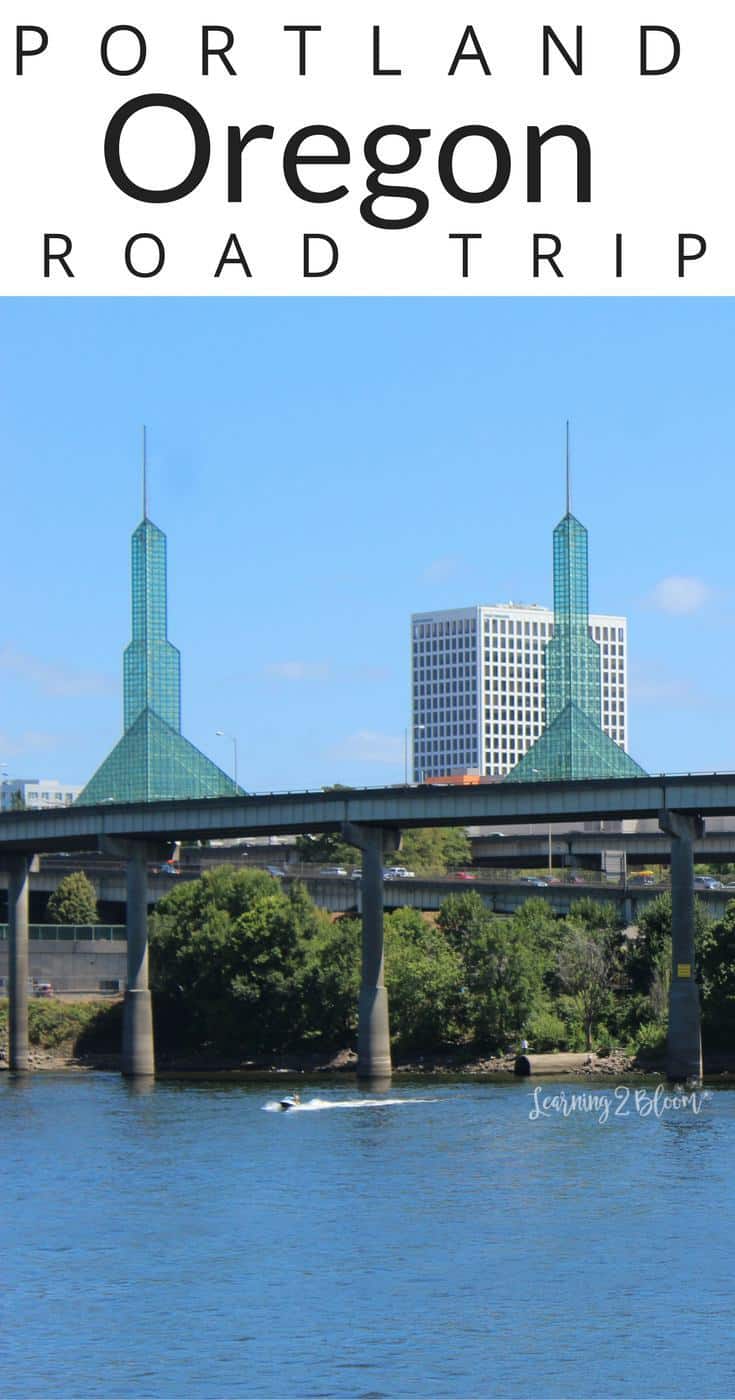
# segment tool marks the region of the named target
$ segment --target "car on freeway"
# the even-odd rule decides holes
[[[630,875],[628,881],[628,885],[645,886],[649,886],[655,884],[656,878],[653,872],[645,871],[641,871]]]
[[[181,874],[178,864],[171,862],[167,862],[153,867],[152,874],[157,875],[171,876],[175,877]]]
[[[695,875],[693,882],[694,889],[707,890],[719,890],[724,888],[723,884],[718,878],[702,875]]]
[[[477,875],[471,871],[464,870],[456,872],[456,878],[462,880],[469,881],[473,881],[477,879]]]
[[[318,876],[337,877],[346,877],[347,873],[346,869],[338,865],[322,867],[318,872]]]
[[[522,876],[518,878],[518,883],[534,887],[547,887],[549,883],[548,879],[538,876]]]
[[[415,872],[402,866],[396,866],[390,868],[391,877],[398,879],[415,878]]]
[[[356,868],[352,870],[350,878],[354,880],[362,880],[362,868]]]
[[[280,879],[284,878],[285,871],[279,867],[271,865],[264,867],[268,873],[275,878]]]
[[[49,982],[41,982],[35,985],[34,993],[36,997],[47,998],[53,997],[54,991],[52,984]]]

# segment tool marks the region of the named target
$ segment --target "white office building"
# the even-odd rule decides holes
[[[545,607],[512,603],[416,614],[411,619],[412,667],[413,781],[463,772],[477,772],[482,776],[504,778],[542,733],[545,715],[545,646],[553,634],[554,613]],[[627,622],[624,617],[589,615],[590,633],[600,648],[602,708],[601,727],[619,747],[626,748]]]
[[[16,808],[32,810],[55,809],[72,804],[82,789],[81,786],[60,783],[56,780],[11,778],[3,777],[0,783],[0,810],[12,810]]]

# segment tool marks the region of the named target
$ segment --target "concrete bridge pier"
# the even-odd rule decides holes
[[[669,1022],[667,1044],[667,1077],[671,1080],[702,1080],[701,1024],[699,994],[695,978],[693,859],[693,841],[704,834],[704,822],[701,817],[666,810],[659,813],[659,826],[671,836],[672,952],[672,969],[669,1002]]]
[[[9,1069],[16,1071],[27,1071],[29,1067],[28,1004],[29,964],[29,878],[32,868],[38,871],[38,861],[32,855],[22,852],[5,857],[8,876],[8,920],[9,1044]]]
[[[146,853],[144,848],[130,851],[127,861],[127,987],[123,1011],[122,1062],[122,1074],[128,1076],[153,1076],[155,1072],[152,1008],[148,979],[148,902]]]
[[[346,823],[343,829],[344,838],[362,851],[362,964],[358,1019],[358,1079],[375,1089],[389,1086],[392,1074],[388,1000],[384,979],[384,904],[383,861],[385,852],[396,850],[400,843],[400,833],[395,830]]]
[[[127,914],[127,984],[123,1012],[121,1071],[125,1077],[152,1077],[155,1073],[152,1004],[148,978],[148,892],[147,861],[165,861],[170,855],[171,847],[139,841],[106,838],[100,846],[106,853],[126,860]]]

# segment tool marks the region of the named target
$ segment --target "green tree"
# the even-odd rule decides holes
[[[464,957],[483,932],[492,915],[477,891],[472,890],[450,895],[443,902],[437,917],[437,924],[453,948]]]
[[[462,1025],[464,1030],[480,1044],[502,1049],[522,1031],[532,1011],[543,1006],[543,975],[549,960],[546,944],[550,945],[558,924],[543,900],[527,900],[511,919],[495,915],[486,906],[476,890],[447,897],[437,917],[437,923],[449,943],[461,956],[464,966]]]
[[[697,863],[693,866],[695,874],[700,874],[714,877],[721,881],[726,882],[731,879],[735,870],[735,866],[730,862],[712,863],[707,864]]]
[[[526,939],[536,958],[539,969],[544,975],[556,968],[557,953],[564,929],[563,923],[554,912],[548,901],[539,897],[534,897],[524,901],[512,916],[511,922],[515,930]]]
[[[590,931],[606,931],[612,934],[622,929],[622,921],[615,904],[606,901],[596,900],[589,895],[574,901],[569,917],[569,922]]]
[[[603,932],[572,928],[567,931],[558,954],[558,968],[559,980],[583,1026],[587,1050],[591,1050],[594,1032],[599,1022],[611,1007],[611,989],[615,973],[615,957],[609,941]]]
[[[322,833],[317,835],[306,834],[297,836],[295,846],[302,862],[323,865],[360,866],[362,857],[359,849],[346,843],[338,833]]]
[[[638,934],[628,952],[626,967],[633,991],[644,997],[653,998],[655,1015],[659,1017],[665,1014],[671,975],[671,934],[672,902],[670,892],[665,892],[650,903],[639,917]],[[707,932],[710,922],[699,900],[695,899],[694,910],[695,944],[699,947]]]
[[[310,941],[320,935],[329,921],[310,905],[299,885],[284,894],[275,879],[263,871],[239,871],[225,868],[206,873],[201,879],[177,887],[161,900],[151,920],[151,981],[162,1003],[162,1023],[165,1029],[223,1053],[250,1053],[284,1049],[300,1042],[305,1032],[302,985]]]
[[[361,961],[361,923],[359,919],[345,917],[325,925],[310,943],[302,982],[307,1035],[329,1048],[340,1048],[353,1043],[356,1035]]]
[[[403,832],[400,850],[387,857],[387,864],[407,866],[420,874],[445,874],[471,863],[472,857],[471,844],[463,828],[448,827],[411,829]]]
[[[403,832],[400,851],[386,854],[385,865],[405,865],[420,874],[445,874],[472,862],[471,844],[464,830],[460,828],[426,828]],[[360,850],[346,843],[339,833],[323,833],[316,835],[304,835],[296,837],[296,849],[304,862],[326,865],[360,866],[363,859]]]
[[[402,1050],[431,1050],[456,1042],[460,1033],[460,1011],[464,973],[462,959],[440,931],[416,910],[400,909],[385,917],[385,974],[389,1000],[392,1036]]]
[[[533,1011],[524,1026],[532,1051],[539,1053],[545,1053],[569,1049],[569,1028],[562,1018],[554,1012],[544,1009]]]
[[[729,901],[722,918],[712,923],[701,932],[698,951],[702,1001],[702,1031],[705,1044],[731,1049],[735,1024],[735,901]]]
[[[55,891],[50,895],[47,905],[47,916],[50,921],[57,924],[80,925],[90,925],[98,923],[98,910],[94,885],[84,872],[78,871],[62,877]]]
[[[502,1051],[523,1032],[532,1013],[541,1006],[543,997],[542,976],[543,964],[527,930],[506,919],[492,916],[465,952],[465,961],[470,1029],[478,1044]]]

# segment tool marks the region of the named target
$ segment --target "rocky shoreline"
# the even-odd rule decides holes
[[[266,1057],[243,1061],[229,1060],[212,1056],[177,1056],[163,1053],[158,1056],[157,1071],[160,1076],[193,1075],[229,1075],[267,1079],[282,1075],[320,1077],[355,1075],[358,1055],[352,1050],[342,1050],[330,1056],[312,1054]],[[394,1075],[437,1077],[515,1077],[516,1054],[473,1058],[456,1052],[400,1058],[394,1066]],[[615,1049],[605,1054],[589,1053],[582,1064],[568,1070],[554,1070],[559,1077],[621,1080],[627,1076],[660,1077],[666,1072],[663,1057],[638,1057]],[[120,1072],[120,1056],[116,1053],[97,1053],[78,1057],[60,1047],[52,1051],[32,1046],[29,1057],[29,1070],[45,1072]],[[735,1077],[735,1055],[721,1053],[705,1058],[705,1077],[728,1079]],[[0,1046],[0,1072],[8,1069],[7,1048]]]
[[[352,1050],[342,1050],[332,1055],[314,1053],[263,1057],[242,1062],[216,1056],[159,1054],[157,1061],[158,1073],[167,1075],[182,1074],[231,1073],[267,1076],[285,1074],[324,1075],[355,1074],[357,1067],[357,1053]],[[474,1058],[455,1052],[399,1058],[394,1067],[395,1075],[458,1076],[515,1075],[515,1054]],[[29,1056],[29,1067],[33,1070],[120,1071],[120,1056],[115,1053],[94,1053],[79,1057],[61,1047],[54,1050],[32,1047]],[[587,1063],[575,1074],[615,1076],[631,1072],[646,1072],[634,1058],[618,1050],[604,1056],[590,1055]],[[0,1071],[8,1068],[6,1047],[0,1047]]]

